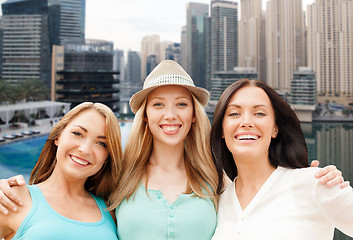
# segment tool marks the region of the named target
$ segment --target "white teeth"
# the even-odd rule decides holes
[[[176,131],[174,130],[178,129],[179,126],[174,126],[176,125],[171,126],[167,126],[165,124],[162,128],[164,129],[162,130],[171,131]]]
[[[235,137],[239,140],[257,140],[259,137],[255,135],[242,135]]]
[[[89,163],[89,162],[81,160],[73,156],[71,156],[71,159],[75,162],[81,165],[88,165]]]

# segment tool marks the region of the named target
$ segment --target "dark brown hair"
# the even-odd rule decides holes
[[[278,128],[278,133],[277,137],[272,139],[269,148],[269,159],[271,164],[275,167],[280,166],[290,168],[297,168],[308,167],[308,159],[306,142],[299,121],[296,114],[286,102],[279,95],[276,91],[263,82],[258,80],[254,80],[242,79],[232,84],[224,91],[219,100],[214,113],[213,121],[210,140],[213,159],[217,168],[219,183],[217,190],[218,193],[222,192],[224,171],[232,181],[237,175],[237,169],[232,154],[227,147],[225,141],[222,137],[222,124],[226,108],[227,108],[230,98],[240,89],[247,86],[251,86],[258,87],[264,90],[269,98],[273,108],[275,116],[275,122]]]

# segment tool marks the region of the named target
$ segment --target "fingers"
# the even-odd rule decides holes
[[[342,172],[335,167],[337,166],[331,165],[330,165],[318,170],[315,175],[316,178],[319,178],[319,182],[322,184],[326,184],[329,188],[330,187],[340,184],[342,188],[346,187],[347,183],[344,183],[344,180],[342,176]]]
[[[22,175],[18,175],[13,177],[12,177],[8,179],[8,184],[11,186],[25,186],[26,184],[23,176]]]
[[[340,184],[340,185],[342,189],[349,186],[350,184],[350,182],[348,181],[346,181]]]
[[[310,167],[318,167],[319,165],[319,161],[317,160],[313,160],[311,163]]]
[[[0,182],[0,210],[4,215],[8,214],[8,211],[17,211],[17,206],[14,204],[17,204],[21,206],[24,204],[21,200],[14,192],[11,188],[9,182],[15,182],[17,186],[18,181],[17,176],[9,179],[1,179]]]

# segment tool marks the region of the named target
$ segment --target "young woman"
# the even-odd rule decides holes
[[[120,140],[120,130],[118,122],[114,114],[107,106],[97,103],[82,103],[66,114],[50,133],[36,165],[33,170],[30,177],[30,185],[13,188],[25,204],[16,212],[12,212],[7,215],[0,215],[0,238],[11,239],[117,239],[115,222],[109,212],[105,210],[106,206],[105,201],[115,188],[120,170],[120,160],[122,154]]]
[[[218,189],[222,189],[223,172],[224,170],[232,181],[220,197],[217,226],[213,240],[240,239],[318,239],[322,240],[332,239],[335,226],[348,235],[353,236],[353,194],[351,186],[342,189],[338,186],[328,188],[320,184],[313,176],[317,170],[313,168],[303,168],[308,166],[307,151],[305,140],[297,117],[293,110],[286,104],[276,92],[261,81],[243,79],[233,84],[224,91],[216,107],[211,135],[211,146],[218,172],[220,184]]]
[[[204,109],[210,94],[204,89],[196,87],[189,75],[174,61],[167,60],[161,62],[150,74],[145,80],[143,89],[131,97],[130,104],[132,111],[136,114],[129,138],[125,147],[122,168],[122,173],[117,190],[110,200],[114,202],[110,209],[116,208],[116,216],[118,220],[118,236],[120,240],[149,239],[203,239],[208,240],[212,237],[216,224],[216,209],[218,198],[216,193],[217,181],[217,173],[210,151],[209,142],[210,124]]]

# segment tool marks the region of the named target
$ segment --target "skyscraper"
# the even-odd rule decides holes
[[[61,0],[60,17],[60,39],[61,43],[64,39],[85,39],[85,10],[86,0]]]
[[[265,57],[266,59],[265,30],[265,18],[262,12],[262,0],[241,0],[241,18],[239,22],[239,66],[244,67],[255,67],[258,74],[259,79],[266,82],[266,64]]]
[[[185,50],[186,58],[186,70],[192,78],[196,86],[206,87],[206,39],[205,22],[209,16],[209,4],[195,3],[192,2],[187,4],[186,13],[186,52]]]
[[[305,40],[304,32],[305,28],[304,23],[304,19],[302,7],[302,0],[270,0],[267,2],[266,23],[266,45],[267,79],[267,83],[272,87],[279,90],[289,91],[292,74],[299,66],[305,66]]]
[[[233,70],[234,67],[238,66],[238,6],[237,2],[233,2],[217,0],[213,0],[211,3],[211,70],[212,74],[217,71],[229,70]]]
[[[139,54],[135,51],[128,51],[127,62],[127,79],[130,86],[142,86],[141,81],[141,62]]]
[[[62,39],[66,37],[83,39],[84,35],[84,14],[85,0],[8,0],[1,5],[3,14],[2,19],[3,42],[1,51],[3,52],[2,59],[2,68],[1,77],[9,82],[15,83],[29,79],[41,79],[46,85],[50,87],[51,63],[51,54],[53,45],[60,45]],[[79,2],[83,8],[79,12],[75,7],[72,11],[70,9]],[[79,26],[81,35],[73,35],[78,24]],[[77,17],[81,20],[76,21]]]
[[[147,74],[146,65],[147,57],[151,55],[156,55],[157,61],[158,64],[161,60],[160,56],[160,39],[159,35],[152,35],[150,36],[146,36],[142,39],[141,44],[140,60],[141,62],[141,71],[140,82],[145,80],[144,79],[146,78]]]
[[[308,66],[312,67],[316,73],[316,77],[318,90],[318,97],[319,101],[332,100],[346,104],[353,101],[353,0],[316,0],[316,2],[308,6]]]
[[[40,79],[48,86],[50,86],[50,76],[51,46],[55,44],[59,44],[59,21],[60,9],[59,2],[54,0],[32,0],[28,1],[22,0],[9,0],[2,4],[3,41],[2,50],[3,54],[2,58],[2,70],[1,77],[7,81],[13,83],[30,79]]]

